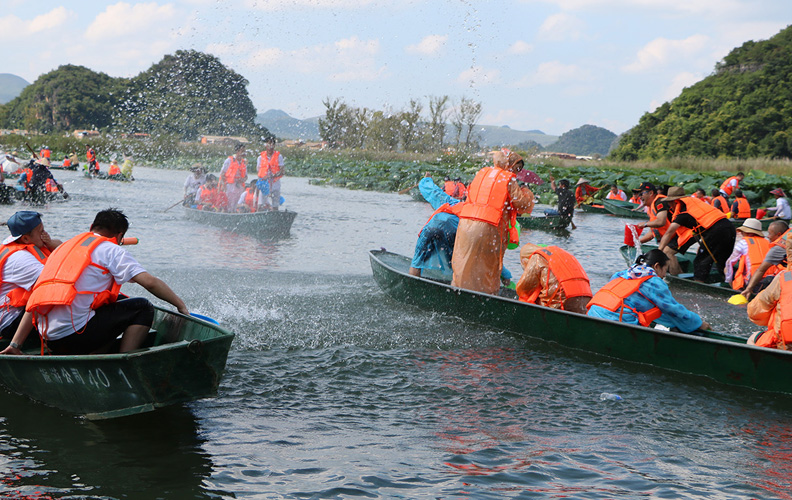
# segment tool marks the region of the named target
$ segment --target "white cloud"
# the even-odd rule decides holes
[[[589,78],[589,72],[576,65],[570,65],[564,64],[558,61],[551,61],[540,64],[535,73],[527,75],[513,85],[519,88],[540,85],[551,85],[574,82],[584,81]]]
[[[407,46],[405,50],[409,53],[427,56],[436,56],[442,53],[448,40],[448,35],[430,35],[425,37],[417,44]]]
[[[581,37],[586,24],[577,17],[564,13],[560,13],[549,16],[538,29],[537,38],[547,41],[559,41],[576,40]]]
[[[67,11],[65,7],[59,7],[45,14],[37,16],[31,21],[29,29],[31,33],[35,33],[47,30],[55,29],[64,24],[71,18],[74,17],[71,12]]]
[[[264,11],[274,11],[293,10],[297,8],[326,9],[355,9],[375,4],[382,4],[387,5],[387,3],[376,0],[245,0],[244,7]]]
[[[59,7],[44,14],[37,16],[30,21],[22,19],[14,15],[9,15],[0,17],[0,26],[4,27],[0,32],[0,40],[17,40],[21,37],[25,37],[34,34],[49,30],[54,30],[75,18],[75,14],[64,7]]]
[[[691,14],[714,14],[719,16],[750,10],[750,1],[746,0],[523,0],[527,3],[548,3],[556,5],[561,9],[565,11],[598,10],[605,9],[654,9],[665,13],[672,12]]]
[[[140,3],[132,5],[124,2],[108,6],[106,10],[98,15],[92,24],[88,27],[85,36],[88,40],[97,41],[105,41],[117,39],[128,36],[133,36],[138,39],[144,39],[154,31],[158,31],[163,25],[169,25],[171,21],[176,19],[177,12],[172,3],[160,6],[156,3]]]
[[[682,40],[672,40],[661,37],[653,40],[638,51],[635,62],[622,67],[622,70],[629,73],[638,73],[655,69],[672,61],[683,59],[687,60],[692,58],[698,53],[707,48],[710,41],[708,36],[701,34],[697,34]]]
[[[480,66],[473,66],[460,73],[457,80],[460,83],[476,86],[483,86],[493,84],[500,81],[500,71],[496,69],[486,69]]]
[[[518,40],[510,46],[506,51],[510,54],[519,55],[523,55],[532,52],[534,49],[533,45],[527,43],[526,41]]]

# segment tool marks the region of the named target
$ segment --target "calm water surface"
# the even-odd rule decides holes
[[[792,479],[792,398],[723,386],[706,379],[569,351],[557,345],[521,339],[443,315],[424,312],[389,300],[372,281],[366,250],[382,247],[411,256],[416,236],[432,209],[405,196],[310,186],[306,179],[284,178],[285,207],[298,213],[290,240],[268,243],[183,220],[180,207],[162,211],[180,198],[185,172],[136,168],[134,184],[89,180],[74,172],[56,173],[74,199],[41,208],[50,234],[64,239],[87,229],[97,209],[120,206],[131,218],[130,234],[142,242],[129,250],[153,273],[166,280],[194,311],[214,317],[237,334],[218,398],[113,421],[90,422],[4,392],[0,393],[0,496],[10,498],[301,498],[789,498]],[[617,251],[623,237],[623,220],[579,213],[576,230],[567,238],[536,232],[523,232],[524,240],[557,244],[572,251],[582,261],[596,289],[624,265]],[[676,294],[721,330],[746,335],[753,331],[742,310],[718,300]],[[519,276],[518,251],[509,251],[505,264]],[[619,393],[621,401],[600,401],[602,392]],[[18,208],[0,207],[2,221]],[[137,285],[126,285],[127,294],[143,293]]]

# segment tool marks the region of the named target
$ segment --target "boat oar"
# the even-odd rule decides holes
[[[407,193],[418,186],[421,183],[419,182],[414,185],[399,191],[398,192],[397,194],[405,194]]]
[[[185,196],[182,200],[178,201],[164,210],[163,213],[168,211],[178,205],[182,203],[186,200],[188,196]]]

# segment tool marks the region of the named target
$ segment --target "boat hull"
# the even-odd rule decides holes
[[[641,219],[648,220],[648,213],[641,211],[634,211],[633,209],[639,206],[632,203],[619,200],[603,200],[603,207],[610,213],[622,217]]]
[[[149,346],[129,353],[115,354],[67,356],[37,355],[38,347],[34,345],[23,356],[0,355],[0,383],[11,391],[25,395],[36,401],[92,419],[104,419],[124,416],[150,411],[165,406],[216,396],[234,334],[211,323],[157,308],[153,332],[149,337]]]
[[[722,383],[773,392],[792,394],[792,384],[787,383],[792,373],[792,352],[746,345],[744,338],[710,332],[703,336],[683,334],[604,320],[583,315],[520,302],[516,300],[464,290],[437,281],[411,276],[406,271],[410,258],[383,251],[370,251],[370,258],[374,279],[384,292],[394,299],[426,310],[447,313],[465,320],[508,332],[522,338],[533,338],[560,344],[566,349],[572,349],[695,375],[705,376]]]
[[[583,211],[588,213],[611,214],[603,205],[587,204],[582,204],[580,207]]]
[[[284,210],[249,213],[228,213],[205,211],[184,207],[187,219],[207,224],[224,229],[265,239],[276,239],[289,237],[292,224],[296,216],[295,212]]]
[[[516,218],[522,229],[528,229],[554,231],[563,231],[568,227],[571,221],[571,218],[556,216],[544,216],[530,217],[520,216]]]

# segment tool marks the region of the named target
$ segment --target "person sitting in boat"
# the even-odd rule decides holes
[[[68,169],[71,167],[72,163],[71,157],[70,159],[69,156],[65,155],[62,161],[62,168],[64,169]]]
[[[642,228],[645,227],[650,229],[650,231],[641,235],[639,240],[641,244],[647,243],[654,238],[659,243],[670,225],[668,217],[669,211],[669,204],[664,201],[667,196],[659,193],[657,188],[653,183],[645,182],[638,187],[641,191],[641,201],[644,206],[649,217],[649,221],[640,223],[637,226]],[[669,242],[668,246],[663,250],[669,259],[669,273],[675,275],[679,275],[682,271],[675,253],[684,253],[694,242],[692,239],[684,245],[680,247],[676,234]]]
[[[711,204],[711,199],[708,195],[707,197],[705,190],[702,188],[698,188],[692,196],[693,197],[705,202]]]
[[[132,155],[124,154],[124,161],[121,167],[121,173],[125,178],[129,180],[133,180],[133,176],[132,174],[134,166],[133,163],[133,159]]]
[[[731,217],[738,219],[746,219],[751,217],[751,209],[750,204],[741,190],[737,189],[733,191],[735,198],[730,207]]]
[[[52,239],[45,229],[39,213],[32,211],[18,211],[8,219],[7,226],[11,235],[5,239],[0,247],[0,267],[2,278],[0,285],[0,338],[11,340],[21,321],[30,291],[41,273],[44,263],[52,250],[62,243],[59,239]]]
[[[504,148],[500,151],[493,152],[494,166],[482,168],[471,183],[466,201],[459,215],[460,220],[455,240],[452,262],[453,276],[451,285],[474,291],[493,294],[500,290],[500,276],[503,265],[503,257],[509,243],[520,243],[516,220],[517,215],[532,210],[534,203],[534,194],[526,187],[520,187],[516,179],[516,173],[523,169],[524,161],[518,154]]]
[[[630,202],[640,206],[635,209],[638,210],[642,208],[643,208],[643,203],[641,197],[641,189],[633,189],[632,192],[632,197],[629,199],[629,203]]]
[[[246,213],[256,212],[258,209],[258,201],[259,191],[257,186],[258,180],[254,179],[249,182],[248,186],[241,195],[238,201],[236,210],[237,212]]]
[[[547,209],[544,211],[545,215],[552,216],[559,216],[569,218],[570,220],[574,217],[575,197],[569,188],[570,184],[569,180],[563,179],[558,182],[558,186],[556,186],[554,175],[549,175],[551,189],[557,196],[557,209]]]
[[[787,269],[787,254],[786,250],[787,240],[790,234],[789,225],[783,221],[774,221],[768,227],[767,236],[770,242],[770,248],[766,254],[761,264],[752,275],[744,290],[739,292],[747,298],[750,298],[768,286],[772,281],[772,272],[769,276],[765,276],[771,269],[775,269],[777,274]]]
[[[460,200],[464,200],[467,195],[467,188],[459,176],[454,179],[455,189],[454,193],[451,196]]]
[[[612,276],[611,281],[596,293],[588,305],[588,316],[644,326],[648,327],[654,322],[669,328],[675,328],[684,333],[689,333],[699,329],[710,330],[710,325],[697,314],[689,310],[674,299],[664,279],[668,270],[668,257],[660,250],[654,249],[636,258],[636,263],[624,271],[618,272]]]
[[[454,181],[449,177],[451,176],[445,176],[444,178],[443,191],[449,196],[454,197],[455,190],[456,186]]]
[[[792,271],[785,269],[774,277],[769,285],[750,301],[747,307],[748,318],[755,324],[768,327],[766,331],[753,334],[748,338],[748,344],[764,347],[788,350],[792,341],[792,299]],[[787,239],[785,243],[785,250],[788,262],[792,254],[792,239]]]
[[[528,242],[520,249],[520,258],[523,269],[523,273],[515,288],[520,301],[527,302],[551,308],[586,314],[586,306],[592,298],[592,294],[588,277],[583,268],[574,256],[562,248],[555,246],[542,247]]]
[[[618,188],[617,184],[612,184],[608,193],[605,198],[609,200],[614,200],[627,201],[627,196],[624,191]]]
[[[196,197],[199,190],[206,181],[206,176],[205,169],[199,164],[194,164],[190,169],[191,174],[186,179],[184,183],[184,199],[183,204],[186,206],[192,206],[196,204]]]
[[[581,177],[576,184],[575,192],[575,196],[576,206],[579,206],[584,203],[591,203],[593,199],[592,195],[601,189],[591,186],[589,180]]]
[[[275,150],[275,142],[273,138],[266,141],[266,149],[260,153],[257,162],[257,168],[259,185],[267,184],[267,186],[261,186],[259,197],[259,207],[264,207],[271,210],[277,210],[280,204],[281,180],[284,175],[284,157],[280,152]]]
[[[62,244],[51,253],[46,262],[28,300],[25,314],[13,338],[13,343],[2,354],[22,354],[14,345],[21,345],[27,337],[35,321],[42,339],[52,354],[74,355],[109,351],[120,334],[119,352],[126,352],[139,348],[148,335],[154,319],[154,307],[147,298],[125,298],[118,301],[118,292],[125,282],[138,283],[153,295],[173,305],[181,314],[190,314],[185,303],[166,283],[149,273],[119,245],[129,227],[128,219],[120,210],[108,209],[98,212],[88,232],[78,235]],[[65,262],[74,263],[65,267]]]
[[[725,214],[704,202],[686,195],[682,187],[675,186],[668,189],[668,195],[664,201],[671,203],[669,213],[670,224],[658,247],[661,251],[669,246],[674,236],[678,234],[678,244],[684,246],[690,239],[695,238],[700,245],[693,263],[694,279],[701,282],[708,282],[710,273],[713,268],[719,275],[720,282],[724,279],[723,270],[726,261],[734,248],[736,232],[732,223],[726,219]]]
[[[201,186],[196,196],[196,209],[201,210],[223,212],[228,205],[228,201],[227,194],[221,190],[217,177],[210,173],[206,178],[205,184]]]
[[[722,195],[719,189],[713,188],[711,192],[710,204],[714,207],[720,210],[724,213],[729,213],[730,209],[727,199]]]
[[[734,290],[742,291],[750,280],[751,276],[761,265],[771,246],[770,241],[765,238],[760,220],[753,218],[747,218],[741,226],[736,229],[738,238],[733,251],[726,263],[724,271],[725,275],[725,281],[730,284]],[[767,269],[765,276],[774,276],[777,272],[776,268]]]
[[[112,159],[110,165],[108,168],[108,178],[113,179],[119,180],[124,178],[123,174],[121,173],[121,169],[116,160]]]
[[[783,190],[782,188],[777,188],[770,191],[770,194],[774,196],[776,200],[776,207],[766,209],[769,212],[774,212],[773,218],[779,219],[787,222],[788,224],[792,216],[792,210]]]
[[[725,180],[721,185],[719,191],[725,198],[732,196],[733,192],[738,189],[740,189],[740,182],[744,179],[745,175],[743,172],[739,172],[734,176],[732,176]]]
[[[63,189],[61,185],[57,182],[48,167],[48,160],[44,159],[40,159],[33,164],[28,188],[30,195],[32,201],[38,202],[42,202],[47,199],[47,194],[52,192],[48,188],[48,186],[54,186],[56,192]]]

